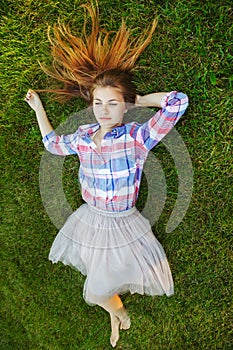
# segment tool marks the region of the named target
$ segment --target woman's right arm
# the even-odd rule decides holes
[[[74,134],[58,136],[55,132],[51,124],[50,123],[45,111],[42,103],[38,94],[32,90],[28,90],[25,100],[31,108],[35,111],[40,130],[43,138],[42,140],[46,149],[51,153],[57,155],[64,156],[72,154],[77,154],[78,137],[79,135],[78,130]]]
[[[53,131],[53,128],[49,121],[45,111],[42,103],[39,96],[36,92],[32,90],[28,90],[25,100],[28,104],[36,113],[36,115],[38,123],[42,136],[43,137],[47,135],[52,131]]]

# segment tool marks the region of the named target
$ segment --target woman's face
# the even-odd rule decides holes
[[[93,109],[95,117],[100,126],[105,127],[110,129],[118,125],[121,125],[123,120],[124,115],[127,111],[125,102],[122,94],[119,89],[112,87],[103,87],[97,86],[93,92]]]

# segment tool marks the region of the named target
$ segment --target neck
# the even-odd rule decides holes
[[[108,132],[111,132],[113,127],[109,127],[101,126],[100,128],[100,132],[103,136],[104,135]]]
[[[107,133],[112,131],[113,128],[118,126],[121,124],[117,124],[115,125],[110,127],[108,126],[100,126],[99,133],[101,136],[102,134],[102,137]]]

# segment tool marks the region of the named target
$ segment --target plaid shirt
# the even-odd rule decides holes
[[[58,136],[52,131],[42,139],[47,150],[53,154],[64,156],[72,154],[77,154],[80,160],[79,177],[84,201],[91,205],[107,211],[122,211],[127,210],[135,205],[138,196],[143,167],[149,151],[169,132],[184,113],[188,105],[188,99],[186,95],[179,92],[173,91],[165,96],[161,104],[161,109],[151,118],[145,124],[139,124],[134,122],[121,125],[114,128],[105,135],[101,143],[101,151],[98,150],[96,145],[92,139],[93,134],[101,127],[98,123],[85,125],[78,128],[74,134]]]

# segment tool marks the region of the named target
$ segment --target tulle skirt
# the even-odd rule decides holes
[[[78,270],[87,277],[85,282],[83,295],[85,300],[88,304],[93,305],[105,300],[115,294],[121,294],[126,292],[150,295],[161,295],[165,294],[169,296],[173,294],[173,280],[167,259],[163,248],[153,234],[149,221],[141,215],[135,207],[129,210],[122,212],[107,212],[91,206],[87,204],[82,204],[68,219],[56,237],[53,243],[50,251],[49,258],[53,263],[61,262]]]

